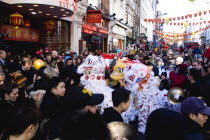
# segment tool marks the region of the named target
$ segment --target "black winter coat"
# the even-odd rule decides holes
[[[43,101],[40,107],[40,111],[41,109],[43,119],[42,124],[40,127],[42,127],[41,129],[48,132],[42,132],[47,134],[50,140],[52,139],[59,138],[62,130],[61,131],[63,120],[65,115],[64,106],[62,98],[60,98],[56,97],[53,93],[49,92],[44,97]],[[43,123],[44,122],[46,123]]]

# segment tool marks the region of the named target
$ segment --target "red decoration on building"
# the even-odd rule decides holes
[[[54,21],[50,20],[51,21],[47,21],[44,23],[44,27],[47,32],[47,34],[50,34],[51,32],[54,28]]]
[[[102,29],[98,29],[99,32],[106,34],[108,34],[108,31]]]
[[[2,25],[1,28],[0,32],[8,35],[8,37],[3,38],[6,40],[21,41],[35,42],[39,42],[39,39],[40,31],[38,30],[31,29],[19,27],[18,29],[15,29],[14,26],[6,25]]]
[[[101,23],[102,15],[102,14],[101,10],[87,10],[87,21],[86,19],[87,23]]]
[[[23,16],[18,13],[14,13],[16,14],[11,14],[10,17],[10,24],[17,27],[14,28],[18,29],[18,26],[22,25]]]
[[[25,27],[29,27],[30,25],[30,24],[29,20],[24,20],[24,25]]]

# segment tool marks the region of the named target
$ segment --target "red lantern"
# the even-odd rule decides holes
[[[203,14],[206,15],[207,13],[207,11],[204,11]]]
[[[195,23],[192,24],[195,25]]]
[[[29,20],[24,20],[24,25],[25,27],[29,27],[30,25],[30,24]]]
[[[205,25],[206,23],[206,21],[202,21],[204,22]]]
[[[180,20],[180,17],[177,17],[178,20]]]
[[[189,26],[191,26],[191,23],[189,23]]]
[[[197,13],[199,14],[200,17],[202,14],[202,12]]]
[[[11,14],[10,17],[10,24],[12,24],[12,25],[17,27],[14,28],[18,29],[18,25],[19,27],[22,23],[23,16],[18,13],[14,13],[16,14]]]
[[[169,21],[172,21],[172,18],[169,18]]]
[[[180,24],[183,25],[183,23]]]
[[[182,21],[184,18],[184,16],[181,16]]]
[[[210,21],[207,22],[210,23]]]
[[[174,21],[177,19],[174,17],[173,20]]]
[[[180,26],[180,23],[177,23],[178,26]]]
[[[188,17],[188,15],[185,15],[186,20]]]
[[[147,19],[144,19],[145,22],[147,22]]]
[[[197,13],[196,14],[195,12],[194,17],[197,17]]]
[[[176,25],[176,23],[173,24]]]
[[[52,21],[47,21],[44,23],[44,27],[47,32],[47,34],[50,34],[54,27],[54,21],[50,20]]]
[[[191,18],[192,18],[192,14],[187,15]]]
[[[169,24],[172,25],[172,23]]]
[[[200,22],[200,26],[202,23],[203,22]]]

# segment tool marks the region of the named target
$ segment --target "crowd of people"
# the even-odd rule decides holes
[[[87,55],[98,55],[93,52],[86,53],[79,55],[72,51],[64,52],[51,51],[47,48],[41,48],[34,54],[11,55],[13,54],[0,48],[0,139],[9,140],[28,140],[32,139],[37,140],[68,140],[72,139],[77,140],[111,140],[111,133],[108,128],[107,124],[114,121],[124,122],[123,117],[120,115],[129,108],[131,99],[131,92],[118,84],[109,86],[113,88],[112,97],[113,107],[106,108],[102,115],[98,110],[98,105],[102,103],[104,99],[104,95],[99,93],[93,93],[79,84],[82,74],[77,74],[77,69],[86,59]],[[168,50],[161,49],[157,52],[141,49],[134,51],[126,51],[120,54],[116,55],[105,72],[105,80],[112,81],[110,75],[117,60],[123,57],[127,57],[131,60],[136,60],[146,65],[149,71],[153,71],[159,82],[158,86],[160,90],[168,90],[174,87],[178,87],[183,89],[185,96],[181,96],[177,93],[174,97],[176,100],[181,102],[181,112],[165,109],[159,109],[150,114],[147,123],[146,134],[141,134],[137,133],[132,139],[146,139],[150,140],[159,139],[172,139],[201,140],[209,138],[210,127],[208,119],[208,115],[210,115],[210,109],[206,106],[210,106],[210,66],[208,53],[210,48],[207,45],[203,50],[199,47],[191,49],[192,48]],[[37,69],[34,65],[34,60],[41,59],[45,65]],[[125,139],[118,136],[115,140]],[[135,121],[129,123],[135,127]],[[175,125],[172,130],[171,127],[169,124]],[[115,54],[113,51],[109,54]]]

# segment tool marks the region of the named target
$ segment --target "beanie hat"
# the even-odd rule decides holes
[[[18,73],[14,74],[14,75],[11,80],[11,82],[17,84],[19,88],[21,88],[25,86],[26,85],[26,81],[27,81],[26,77],[24,77],[21,73]]]
[[[167,77],[167,73],[166,72],[162,72],[161,75],[162,77],[162,75],[166,77]]]

